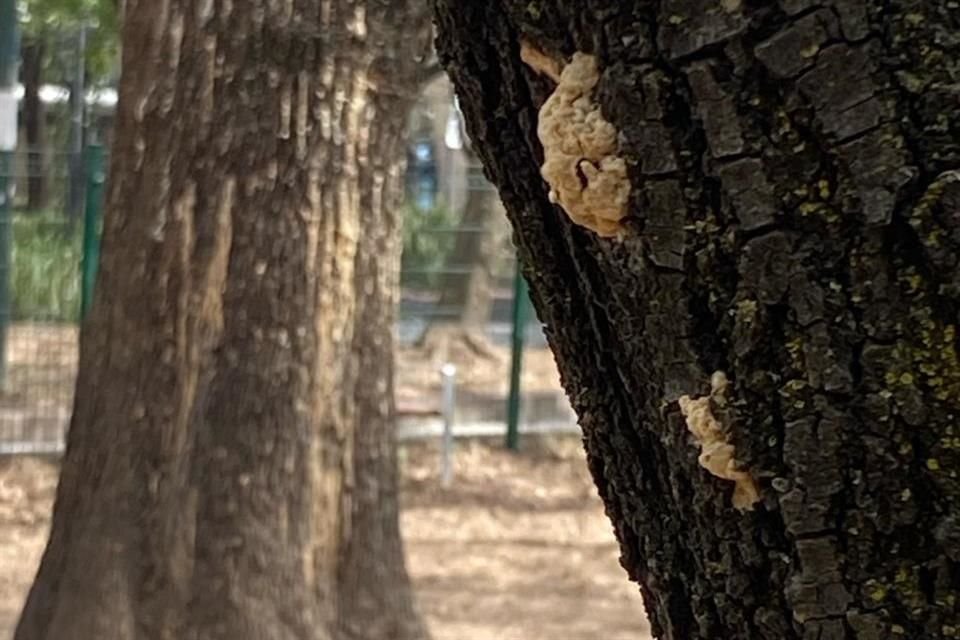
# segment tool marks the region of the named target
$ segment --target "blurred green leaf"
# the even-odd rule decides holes
[[[448,256],[454,248],[455,234],[450,232],[459,223],[459,217],[445,206],[439,206],[426,210],[421,210],[409,204],[404,210],[403,225],[402,277],[404,285],[433,287],[437,285]]]
[[[13,319],[17,321],[32,320],[78,321],[80,310],[80,266],[82,251],[80,225],[70,225],[59,212],[37,212],[16,214],[13,219],[13,237],[11,261],[11,290]]]
[[[116,12],[116,0],[20,0],[19,7],[24,40],[45,40],[50,57],[55,57],[57,51],[64,48],[64,37],[75,36],[82,26],[86,27],[88,36],[86,55],[88,85],[96,85],[108,81],[116,66],[119,48],[119,30]]]

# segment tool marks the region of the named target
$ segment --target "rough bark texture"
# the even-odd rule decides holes
[[[584,432],[589,463],[622,547],[622,564],[642,590],[658,638],[820,639],[951,638],[960,636],[960,541],[957,412],[960,408],[956,326],[960,300],[960,142],[957,81],[960,76],[960,13],[950,3],[850,0],[755,2],[507,0],[479,3],[436,0],[440,55],[457,86],[472,138],[505,202],[535,301]],[[630,218],[621,239],[599,239],[549,203],[538,168],[543,158],[536,132],[537,110],[554,85],[520,62],[521,37],[560,59],[578,50],[597,55],[602,75],[595,97],[620,134],[620,154],[628,161],[631,185]],[[732,485],[703,470],[675,401],[683,394],[705,395],[711,373],[721,370],[731,381],[724,421],[738,458],[762,486],[763,502],[744,514],[730,507]]]
[[[355,260],[371,214],[364,207],[374,185],[370,164],[386,151],[366,128],[376,107],[373,86],[382,55],[383,8],[397,3],[312,0],[283,3],[254,0],[226,3],[128,1],[124,3],[123,67],[99,280],[91,316],[83,329],[77,399],[54,514],[51,538],[16,634],[18,640],[98,639],[107,640],[206,638],[302,640],[335,637],[338,625],[339,556],[346,517],[342,491],[353,453]]]

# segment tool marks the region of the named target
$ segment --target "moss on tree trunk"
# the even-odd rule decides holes
[[[960,111],[956,107],[960,52],[960,12],[948,3],[782,0],[775,2],[500,0],[483,4],[435,0],[440,54],[457,87],[470,135],[509,212],[533,297],[584,432],[589,464],[621,545],[623,566],[642,590],[658,638],[820,639],[949,638],[960,636],[959,435],[955,424],[960,404],[956,326],[960,300],[957,269],[960,229]],[[622,236],[608,240],[572,223],[561,208],[550,203],[539,169],[544,153],[536,131],[538,111],[555,84],[520,61],[522,39],[563,63],[576,51],[597,55],[601,76],[592,99],[618,131],[618,154],[627,161],[632,194]],[[716,370],[730,380],[721,421],[738,460],[761,487],[762,503],[742,513],[731,505],[732,484],[703,469],[676,400],[704,395]]]

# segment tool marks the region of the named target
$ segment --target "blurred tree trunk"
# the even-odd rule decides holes
[[[352,483],[357,369],[353,330],[357,318],[355,261],[370,221],[387,215],[374,204],[381,188],[374,165],[396,150],[369,133],[369,122],[379,120],[376,77],[382,64],[393,3],[316,0],[292,3],[245,0],[229,5],[175,1],[167,3],[125,2],[123,64],[99,281],[91,314],[83,329],[76,401],[48,545],[16,633],[17,640],[110,640],[204,638],[303,640],[337,637],[340,620],[340,555],[350,542],[348,522],[354,511],[342,489]]]
[[[86,65],[87,41],[86,26],[81,24],[76,31],[76,46],[72,56],[68,55],[69,63],[67,74],[69,87],[68,106],[70,117],[67,163],[66,212],[71,221],[76,221],[82,218],[85,186],[85,179],[83,149],[85,142],[86,87],[87,79]]]
[[[482,351],[486,346],[485,330],[491,314],[496,284],[496,260],[507,229],[502,217],[503,211],[496,188],[488,183],[476,166],[480,161],[469,146],[464,149],[468,165],[468,191],[463,213],[455,233],[454,245],[446,260],[445,270],[440,279],[441,293],[437,304],[443,313],[433,320],[424,338],[424,343],[429,344],[449,339],[455,336]]]
[[[28,155],[27,206],[29,210],[34,211],[44,208],[47,203],[47,163],[45,129],[45,108],[40,96],[40,88],[42,84],[45,47],[44,39],[38,38],[24,38],[22,49],[21,76],[24,88],[23,109],[23,118]]]
[[[485,180],[481,171],[476,168],[479,160],[474,152],[468,146],[465,150],[468,165],[467,180],[468,190],[467,199],[456,236],[453,250],[447,261],[448,269],[467,268],[469,273],[445,273],[441,280],[442,291],[439,305],[444,308],[457,309],[457,316],[452,320],[471,329],[482,328],[489,319],[494,291],[495,262],[498,248],[504,234],[498,232],[503,213],[496,188]]]
[[[503,218],[503,210],[496,188],[487,181],[479,167],[479,159],[469,143],[463,148],[467,166],[467,198],[454,237],[453,247],[446,258],[439,285],[440,293],[437,304],[439,312],[431,321],[419,342],[439,363],[457,359],[457,345],[466,347],[470,353],[487,357],[496,357],[486,333],[495,300],[496,270],[499,252],[508,230]]]
[[[430,636],[417,610],[408,572],[399,525],[399,492],[394,385],[396,316],[400,293],[399,282],[402,243],[401,216],[404,193],[408,118],[420,89],[431,77],[422,63],[432,54],[432,28],[429,4],[418,0],[403,0],[384,4],[372,20],[370,38],[382,43],[380,57],[375,61],[369,79],[369,102],[363,114],[370,152],[364,171],[359,175],[363,231],[358,243],[355,266],[357,304],[352,353],[357,365],[357,383],[354,387],[353,460],[348,470],[343,498],[345,511],[339,567],[338,629],[340,640],[426,640]]]
[[[623,566],[641,588],[658,639],[831,640],[956,637],[960,626],[960,469],[955,420],[960,408],[960,370],[956,327],[960,305],[960,112],[955,108],[960,64],[957,12],[943,3],[895,2],[660,2],[495,0],[484,4],[436,0],[440,56],[455,82],[473,141],[506,204],[534,300],[581,424],[591,469],[620,542]],[[537,134],[538,110],[556,84],[520,61],[521,39],[564,65],[576,50],[598,57],[598,87],[581,92],[578,106],[598,105],[618,131],[618,154],[628,163],[631,198],[620,238],[602,238],[572,223],[561,207],[552,205],[539,171],[544,153]],[[702,407],[763,495],[751,511],[731,506],[732,485],[698,465],[698,449],[678,406],[681,396],[704,397],[720,370],[730,383]]]

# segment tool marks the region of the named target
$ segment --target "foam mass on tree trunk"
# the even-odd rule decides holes
[[[508,0],[474,3],[435,0],[440,56],[456,86],[470,136],[505,204],[534,300],[581,424],[591,470],[619,540],[624,569],[641,587],[656,637],[667,639],[873,640],[889,638],[951,638],[960,636],[960,517],[958,509],[960,374],[956,328],[960,306],[960,110],[956,109],[960,71],[960,12],[948,3],[848,0],[755,2]],[[621,197],[621,159],[630,194],[623,208],[593,200],[601,187]]]

